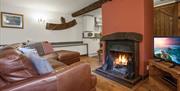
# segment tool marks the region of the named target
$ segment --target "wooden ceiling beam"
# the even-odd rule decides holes
[[[102,7],[103,4],[109,1],[113,1],[111,0],[99,0],[89,5],[82,9],[77,11],[72,14],[72,17],[76,17],[84,14],[92,11]]]

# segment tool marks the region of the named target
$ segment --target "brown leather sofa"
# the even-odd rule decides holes
[[[78,52],[65,50],[55,51],[54,50],[52,46],[49,42],[45,41],[43,42],[38,42],[26,45],[31,48],[35,48],[40,56],[46,56],[51,58],[50,56],[54,57],[55,58],[59,61],[65,63],[67,65],[69,65],[76,62],[80,61],[80,53]]]
[[[46,55],[50,62],[53,66],[55,70],[55,71],[49,74],[39,76],[33,66],[27,58],[20,53],[19,53],[14,49],[10,48],[0,49],[0,91],[96,91],[96,77],[93,75],[91,75],[91,70],[89,64],[80,62],[77,62],[73,64],[69,65],[67,65],[56,60],[56,56],[53,57],[53,54],[49,55]]]

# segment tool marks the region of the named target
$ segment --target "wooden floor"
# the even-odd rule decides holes
[[[89,57],[83,56],[82,58],[81,56],[81,61],[83,61],[89,63],[91,65],[92,73],[97,76],[97,91],[152,91],[154,90],[150,90],[149,84],[148,83],[148,79],[141,81],[135,86],[133,88],[129,88],[118,83],[114,81],[108,79],[97,74],[93,72],[94,70],[101,66],[101,63],[99,62],[97,57]]]

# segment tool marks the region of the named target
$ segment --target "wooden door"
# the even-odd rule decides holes
[[[154,10],[154,35],[157,36],[180,36],[179,29],[180,31],[180,27],[178,27],[178,25],[180,26],[180,21],[178,19],[178,3],[172,3],[174,4],[163,5],[165,6],[155,7]]]

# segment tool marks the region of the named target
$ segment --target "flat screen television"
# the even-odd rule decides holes
[[[161,59],[161,61],[165,61],[172,62],[174,66],[175,65],[180,65],[180,37],[154,37],[154,54],[155,58]]]

